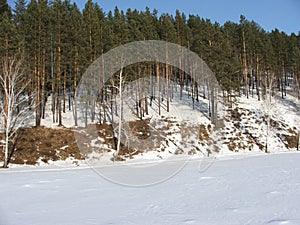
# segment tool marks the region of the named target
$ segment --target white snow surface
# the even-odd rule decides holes
[[[219,157],[205,170],[205,161],[197,160],[190,160],[182,170],[162,183],[138,188],[121,185],[108,181],[87,166],[73,167],[65,167],[51,166],[34,168],[28,167],[13,168],[0,170],[1,187],[0,192],[0,225],[48,225],[59,224],[63,225],[110,224],[194,224],[202,225],[217,224],[227,225],[244,224],[300,224],[300,153],[282,153],[278,154],[249,156],[238,155]],[[123,163],[116,163],[105,168],[107,174],[120,174],[120,176],[130,176],[138,181],[161,172],[149,167],[148,174],[127,174]],[[162,167],[166,169],[182,161],[165,161]],[[209,160],[205,158],[201,160]]]

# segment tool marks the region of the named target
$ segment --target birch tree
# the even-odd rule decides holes
[[[268,153],[270,152],[269,147],[269,140],[271,129],[271,119],[274,112],[275,98],[273,97],[274,77],[273,75],[268,73],[265,77],[264,80],[263,85],[265,90],[265,94],[263,97],[262,110],[265,117],[266,122],[265,147],[265,152]]]
[[[1,113],[4,120],[3,122],[4,138],[4,162],[3,167],[6,168],[9,162],[10,154],[9,150],[10,144],[14,142],[17,135],[17,131],[32,114],[32,110],[34,102],[28,99],[33,99],[25,93],[26,89],[30,82],[30,80],[27,80],[23,73],[21,69],[22,62],[15,60],[11,60],[7,63],[3,63],[3,69],[0,78],[0,83],[2,91],[2,97],[3,101],[1,104]]]
[[[119,73],[119,88],[118,86],[119,94],[119,111],[120,109],[119,117],[118,132],[118,136],[117,149],[115,154],[114,157],[116,159],[120,151],[121,144],[121,140],[122,124],[122,114],[123,108],[122,110],[123,102],[122,94],[123,76],[123,64],[122,67]]]

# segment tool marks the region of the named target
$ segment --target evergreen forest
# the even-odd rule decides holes
[[[222,25],[215,23],[198,15],[186,15],[178,10],[172,15],[147,8],[143,11],[129,9],[125,12],[116,7],[114,11],[104,12],[99,4],[88,0],[81,11],[75,3],[68,0],[63,1],[59,0],[48,1],[44,0],[17,0],[12,10],[5,0],[0,0],[0,51],[1,71],[13,58],[22,60],[21,68],[24,72],[25,80],[31,80],[24,92],[34,94],[36,104],[35,111],[35,123],[38,127],[45,115],[45,106],[48,96],[52,97],[53,122],[63,123],[61,114],[72,107],[70,103],[74,101],[77,86],[81,76],[92,62],[108,51],[118,46],[135,41],[148,40],[162,40],[183,46],[199,55],[208,65],[216,77],[222,89],[222,96],[230,102],[234,102],[235,96],[243,95],[256,97],[258,101],[262,99],[266,90],[265,80],[274,82],[273,90],[284,98],[288,92],[300,98],[300,34],[287,34],[277,29],[267,32],[254,21],[250,21],[241,14],[239,24],[229,21]],[[151,74],[155,75],[173,73],[179,74],[178,81],[182,87],[191,84],[185,81],[188,76],[167,65],[145,62],[125,69],[123,73],[138,76],[142,74]]]

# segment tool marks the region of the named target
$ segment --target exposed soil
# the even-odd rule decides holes
[[[289,134],[288,135],[284,134],[281,134],[281,137],[280,137],[283,141],[286,147],[291,149],[294,148],[299,149],[299,145],[298,147],[299,141],[299,135],[295,130],[289,129],[288,132]]]
[[[72,130],[64,128],[58,129],[52,129],[44,127],[34,127],[30,128],[19,129],[17,137],[15,143],[11,145],[10,151],[11,157],[9,163],[35,165],[40,160],[46,163],[50,160],[56,161],[57,160],[64,160],[71,157],[75,160],[79,160],[83,159],[83,158],[78,149]],[[3,155],[5,154],[0,154],[0,160],[4,161],[3,160]],[[12,148],[14,150],[12,153]]]
[[[132,134],[140,139],[145,139],[151,136],[151,130],[149,126],[149,123],[150,119],[145,119],[147,120],[143,120],[131,121],[129,122],[129,126],[131,130],[131,134]]]
[[[69,158],[73,159],[74,163],[79,160],[83,160],[84,158],[83,154],[79,150],[74,134],[74,130],[66,128],[55,129],[47,128],[42,126],[40,127],[36,127],[20,129],[14,143],[10,145],[10,159],[8,163],[32,165],[36,165],[40,161],[47,163],[50,161],[65,160]],[[111,149],[115,149],[115,144],[117,140],[113,137],[112,126],[105,124],[97,124],[96,127],[99,136],[105,140],[105,144],[109,146]],[[119,155],[118,160],[122,160],[123,156],[130,154],[133,154],[133,150],[128,149],[122,143]],[[1,144],[0,161],[3,161],[4,156],[3,143]],[[3,134],[0,134],[0,138],[3,139]]]
[[[13,144],[10,144],[10,158],[9,163],[19,164],[34,165],[38,164],[41,161],[47,163],[50,161],[65,160],[68,158],[72,158],[75,162],[79,160],[83,160],[85,157],[83,153],[85,151],[79,151],[74,132],[80,131],[84,131],[81,135],[82,140],[91,140],[88,138],[90,129],[96,129],[98,133],[98,137],[100,137],[105,141],[100,144],[104,144],[109,147],[105,149],[100,149],[87,144],[88,152],[89,154],[93,151],[104,151],[109,152],[111,150],[116,149],[117,139],[113,134],[113,126],[105,123],[103,124],[89,125],[87,128],[75,129],[62,128],[56,129],[47,128],[42,126],[40,127],[24,128],[19,130],[16,140]],[[146,139],[152,134],[149,127],[149,120],[139,120],[129,123],[130,129],[130,133],[137,137],[139,139]],[[138,154],[141,152],[128,148],[125,144],[122,137],[119,155],[115,160],[122,161],[126,158],[130,158],[134,155]],[[0,161],[3,161],[4,157],[3,142],[0,146]],[[0,133],[0,140],[4,139],[3,133]],[[87,143],[78,143],[82,147]],[[96,145],[101,143],[94,142]]]
[[[200,141],[208,141],[209,137],[210,129],[212,128],[208,127],[208,129],[205,125],[201,124],[199,128],[199,133],[198,137]]]

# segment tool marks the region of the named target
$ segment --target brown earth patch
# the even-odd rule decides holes
[[[209,127],[208,129],[205,125],[201,124],[199,128],[199,133],[198,137],[199,141],[208,141],[209,139],[209,133],[211,128]]]
[[[83,158],[78,149],[74,136],[73,131],[69,129],[64,128],[58,129],[53,129],[47,128],[40,126],[42,127],[24,128],[20,129],[18,132],[17,138],[15,139],[15,143],[11,144],[10,153],[11,154],[10,163],[21,164],[35,165],[40,160],[46,163],[50,160],[56,161],[57,160],[64,160],[71,157],[75,160],[82,160]],[[4,154],[0,154],[0,160],[3,161]]]
[[[281,134],[280,137],[287,148],[291,148],[289,149],[295,148],[299,148],[298,144],[299,142],[299,133],[298,135],[297,131],[290,129],[287,130],[288,134]]]

